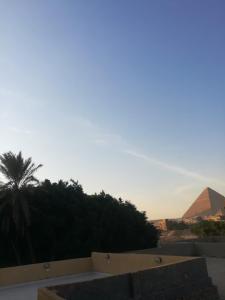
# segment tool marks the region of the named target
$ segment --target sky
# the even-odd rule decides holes
[[[225,2],[221,0],[118,0],[0,0],[0,153],[21,151],[25,157],[32,156],[34,162],[44,164],[36,176],[42,180],[47,178],[53,181],[74,179],[80,181],[86,193],[105,192],[132,202],[151,219],[180,217],[205,187],[209,186],[225,195]]]

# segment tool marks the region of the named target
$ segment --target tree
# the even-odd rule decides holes
[[[34,175],[38,169],[43,165],[39,164],[37,167],[32,161],[32,158],[24,159],[20,151],[17,155],[11,152],[7,152],[0,156],[0,171],[6,181],[1,183],[0,188],[0,203],[1,225],[1,230],[7,235],[11,237],[11,244],[14,250],[17,259],[17,263],[21,264],[21,256],[19,252],[19,245],[18,240],[26,238],[29,250],[33,262],[35,260],[30,236],[29,232],[30,220],[30,214],[29,195],[32,191],[32,186],[38,183],[38,179]]]
[[[3,188],[9,188],[13,190],[17,190],[28,186],[39,182],[37,178],[33,176],[39,168],[43,166],[40,163],[37,167],[33,162],[32,164],[32,158],[30,157],[26,160],[22,157],[22,153],[20,151],[17,155],[11,152],[7,152],[0,156],[0,171],[7,181],[6,183],[1,184]]]
[[[127,201],[120,199],[116,199],[110,195],[103,192],[99,194],[89,195],[85,194],[81,186],[73,181],[67,182],[62,181],[51,183],[48,179],[35,188],[34,199],[34,204],[43,215],[32,218],[31,233],[35,237],[34,246],[39,262],[44,261],[90,256],[92,251],[105,252],[119,252],[156,247],[159,236],[159,231],[148,221],[144,212],[139,212],[134,205]]]
[[[167,220],[167,229],[170,230],[182,230],[189,229],[190,227],[190,226],[182,221],[179,221]]]
[[[74,180],[53,182],[46,180],[38,184],[35,174],[41,165],[35,166],[31,158],[23,159],[21,152],[17,155],[10,152],[0,155],[0,170],[6,181],[0,185],[0,245],[0,267],[12,266],[16,264],[25,264],[34,262],[40,262],[90,256],[92,251],[107,252],[121,252],[156,247],[159,236],[159,232],[148,220],[145,213],[138,211],[136,207],[128,201],[117,199],[104,192],[91,195],[86,194],[79,182]]]
[[[200,237],[204,237],[221,236],[225,236],[225,222],[223,221],[218,222],[214,221],[208,221],[206,220],[192,225],[191,230],[192,232]]]

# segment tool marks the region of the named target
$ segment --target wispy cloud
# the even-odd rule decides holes
[[[94,139],[93,140],[94,143],[98,145],[111,146],[117,146],[119,150],[125,143],[125,142],[121,136],[116,134],[110,134],[102,133],[98,133]]]
[[[124,150],[123,152],[129,155],[142,160],[150,164],[155,165],[163,169],[168,170],[174,173],[182,175],[200,181],[205,182],[209,182],[214,183],[225,186],[225,182],[222,181],[218,179],[208,177],[201,174],[197,172],[189,170],[189,169],[165,162],[150,156],[148,156],[144,154],[136,152],[133,150]]]
[[[91,133],[90,137],[92,142],[99,146],[107,146],[115,149],[120,152],[133,157],[140,160],[144,161],[150,165],[154,165],[160,168],[182,176],[188,177],[201,182],[213,184],[217,184],[221,186],[225,186],[225,182],[221,180],[215,178],[211,178],[201,174],[201,173],[191,170],[190,169],[166,162],[153,156],[147,155],[142,153],[135,150],[134,151],[135,147],[126,142],[126,141],[123,137],[119,135],[106,132],[101,128],[99,127],[93,122],[87,119],[78,117],[80,118],[76,118],[76,122],[81,126],[86,128]],[[186,186],[182,189],[188,188],[186,189],[190,188]]]
[[[85,130],[89,137],[90,141],[97,145],[102,146],[117,146],[119,150],[120,149],[122,145],[126,144],[125,143],[124,139],[119,135],[118,134],[110,133],[107,132],[96,124],[90,120],[83,117],[73,117],[73,124],[76,126],[83,128],[83,130]]]
[[[181,185],[176,187],[174,191],[174,194],[177,195],[181,195],[186,194],[190,191],[194,191],[192,190],[195,189],[197,185],[195,184],[191,184],[187,185]]]

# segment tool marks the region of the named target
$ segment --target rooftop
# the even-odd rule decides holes
[[[21,284],[10,285],[0,288],[0,300],[37,300],[38,289],[41,288],[48,286],[48,287],[57,285],[73,283],[92,280],[94,279],[101,278],[102,278],[108,275],[104,274],[95,272],[86,272],[88,273],[84,273],[66,276],[55,277],[36,281],[29,282],[25,282]]]
[[[183,297],[186,284],[191,285],[201,279],[198,286],[199,291],[199,295],[204,296],[206,290],[209,295],[215,293],[215,300],[217,293],[215,288],[209,281],[204,258],[199,258],[176,256],[126,253],[121,254],[105,253],[93,253],[91,257],[85,258],[45,263],[0,269],[0,300],[20,300],[24,299],[35,300],[57,300],[70,299],[83,300],[90,299],[90,294],[92,299],[108,299],[109,295],[113,299],[120,299],[121,295],[123,299],[135,299],[142,295],[142,299],[151,299],[145,295],[152,295],[157,298],[163,287],[165,295],[171,290],[177,295]]]

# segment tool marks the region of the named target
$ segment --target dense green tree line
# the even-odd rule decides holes
[[[103,192],[99,194],[87,195],[78,182],[72,180],[68,182],[63,181],[53,182],[46,180],[40,183],[33,175],[42,165],[35,166],[32,162],[31,158],[24,160],[21,153],[17,155],[10,152],[0,156],[0,171],[8,181],[0,185],[0,266],[6,266],[79,257],[89,256],[92,251],[120,252],[130,250],[147,248],[156,246],[159,234],[153,225],[149,223],[144,212],[139,212],[134,205],[127,201],[115,198]]]
[[[189,229],[190,226],[182,221],[179,222],[171,220],[167,220],[167,229],[170,230],[180,230]]]
[[[217,221],[202,221],[193,225],[192,224],[191,230],[192,232],[200,237],[225,236],[225,221],[215,222]]]

